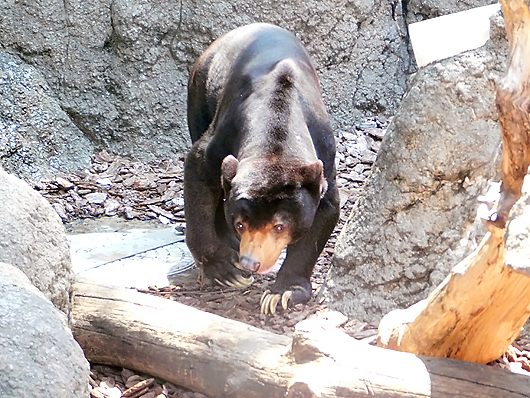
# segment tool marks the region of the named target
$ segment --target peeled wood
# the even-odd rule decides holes
[[[383,318],[379,328],[378,346],[423,355],[453,358],[482,363],[486,363],[501,356],[517,336],[530,314],[530,277],[505,266],[505,230],[511,208],[521,196],[521,190],[530,160],[529,111],[530,107],[530,12],[524,0],[502,1],[510,47],[509,70],[497,88],[497,104],[503,140],[502,175],[501,195],[496,211],[486,223],[489,232],[478,249],[454,269],[448,277],[429,297],[405,310],[393,311]]]
[[[522,327],[530,314],[530,278],[504,266],[504,230],[494,229],[485,238],[478,250],[456,267],[446,279],[428,298],[404,310],[393,311],[385,316],[379,326],[378,346],[423,355],[452,358],[481,363],[487,363],[500,357],[518,335]]]
[[[73,315],[76,322],[73,328],[74,335],[91,362],[125,367],[149,374],[213,397],[271,398],[288,397],[434,397],[452,396],[465,397],[530,397],[530,378],[487,366],[446,359],[417,357],[411,354],[385,350],[356,341],[334,327],[331,321],[304,321],[299,324],[293,338],[271,333],[194,309],[172,301],[121,288],[100,286],[89,281],[81,281],[76,284],[76,295]]]
[[[503,142],[501,199],[497,211],[498,216],[496,222],[499,227],[504,228],[511,208],[520,197],[522,185],[530,163],[530,40],[530,10],[524,0],[501,0],[510,50],[508,62],[509,66],[506,74],[497,87],[497,106]]]

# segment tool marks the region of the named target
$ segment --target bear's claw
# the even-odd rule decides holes
[[[215,281],[220,285],[224,287],[231,287],[235,288],[242,289],[249,287],[254,281],[254,277],[252,275],[247,278],[246,278],[241,275],[234,275],[231,279],[227,279],[221,280],[215,277]]]
[[[275,314],[278,303],[281,301],[282,308],[285,310],[288,308],[288,303],[293,294],[293,292],[289,290],[286,291],[281,294],[275,294],[268,290],[263,293],[260,301],[261,311],[262,314]]]

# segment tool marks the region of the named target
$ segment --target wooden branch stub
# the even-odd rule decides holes
[[[497,86],[497,96],[496,101],[503,142],[501,198],[499,202],[495,223],[499,228],[504,228],[508,219],[510,209],[520,197],[522,185],[530,163],[530,12],[525,0],[501,0],[510,50],[507,73]]]

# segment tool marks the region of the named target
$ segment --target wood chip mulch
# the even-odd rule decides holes
[[[267,331],[278,334],[293,335],[295,324],[319,312],[326,311],[326,307],[318,293],[320,285],[313,281],[313,299],[305,305],[297,305],[286,310],[280,306],[274,315],[265,315],[260,313],[260,299],[263,293],[274,281],[274,275],[270,276],[258,276],[252,285],[246,289],[224,288],[213,286],[206,286],[200,287],[198,282],[189,282],[178,286],[174,285],[159,288],[154,286],[146,290],[138,289],[141,292],[159,296],[211,313],[230,319],[248,324]],[[346,333],[358,339],[362,339],[377,335],[377,326],[363,322],[352,320],[344,324],[342,328]],[[318,274],[321,269],[314,271]]]

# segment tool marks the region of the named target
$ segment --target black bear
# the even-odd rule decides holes
[[[187,226],[186,242],[204,276],[224,286],[247,287],[254,279],[243,277],[241,269],[264,274],[272,269],[286,245],[287,254],[273,286],[262,295],[261,308],[262,313],[274,313],[280,300],[284,309],[291,305],[308,302],[311,297],[310,277],[318,257],[338,220],[339,212],[339,197],[336,184],[335,141],[323,100],[316,72],[308,55],[295,36],[283,29],[269,24],[258,23],[236,29],[218,39],[202,54],[191,72],[188,88],[188,123],[193,145],[185,161],[184,184],[185,208]]]

